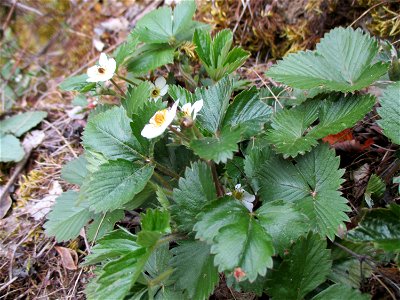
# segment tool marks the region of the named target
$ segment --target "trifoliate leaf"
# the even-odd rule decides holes
[[[329,149],[328,145],[324,144],[296,160],[296,165],[286,160],[276,157],[271,157],[260,169],[258,174],[260,187],[259,194],[263,202],[268,202],[281,199],[282,200],[295,203],[297,209],[306,215],[310,220],[310,225],[312,229],[328,237],[332,240],[340,225],[344,226],[343,222],[349,220],[345,212],[349,211],[347,204],[347,200],[340,196],[338,190],[342,182],[343,170],[338,169],[340,161],[335,155],[334,151]]]
[[[307,237],[301,237],[290,249],[287,255],[283,257],[283,261],[278,268],[272,271],[270,280],[266,282],[268,287],[267,293],[275,299],[300,300],[309,292],[325,281],[327,275],[329,274],[332,263],[330,259],[330,250],[326,249],[327,244],[325,239],[322,239],[319,235],[310,233]]]
[[[232,127],[239,126],[246,129],[244,135],[249,137],[258,133],[263,129],[263,125],[268,121],[272,111],[270,107],[260,100],[259,95],[256,88],[254,86],[252,89],[242,92],[234,98],[233,103],[229,105],[225,116],[223,122],[222,127]]]
[[[364,242],[372,242],[376,248],[384,249],[386,251],[400,251],[400,205],[392,204],[387,208],[380,208],[368,210],[357,227],[349,232],[348,237],[350,240]]]
[[[77,203],[78,196],[78,192],[70,190],[62,194],[57,198],[52,210],[47,217],[47,221],[44,225],[47,235],[54,236],[58,242],[70,240],[78,236],[80,231],[92,217],[92,213],[89,211],[87,203]]]
[[[122,105],[125,109],[129,117],[132,117],[133,114],[138,112],[139,109],[143,107],[145,103],[149,101],[150,96],[151,86],[149,82],[148,81],[144,81],[137,86],[129,88],[126,94],[126,97],[121,101]]]
[[[9,134],[3,135],[5,134],[0,134],[0,162],[10,162],[12,161],[17,162],[23,159],[25,152],[19,140],[13,135]]]
[[[220,272],[231,272],[236,268],[240,268],[246,275],[246,279],[252,282],[256,279],[258,275],[264,276],[267,272],[267,268],[272,266],[272,256],[274,253],[271,236],[265,231],[261,225],[240,201],[230,197],[226,197],[221,199],[216,200],[203,209],[203,212],[198,215],[197,219],[199,220],[193,228],[196,232],[196,238],[205,241],[211,245],[211,253],[215,254],[214,264],[217,265]]]
[[[368,35],[363,33],[360,29],[354,30],[351,28],[336,28],[327,33],[317,46],[315,51],[298,52],[294,54],[290,54],[277,64],[271,67],[266,74],[276,80],[296,88],[305,89],[315,88],[320,86],[334,91],[349,92],[361,89],[368,86],[385,74],[390,64],[378,62],[373,65],[373,60],[377,54],[379,47],[377,41]]]
[[[208,160],[212,160],[219,164],[221,162],[226,163],[228,159],[232,158],[234,152],[238,151],[238,147],[237,143],[241,141],[242,132],[241,128],[235,128],[231,130],[229,128],[225,128],[220,134],[219,136],[213,137],[205,137],[201,139],[197,140],[193,140],[190,144],[191,149],[198,155],[202,158]]]
[[[381,106],[378,110],[381,120],[377,121],[379,125],[383,130],[384,134],[389,138],[395,143],[400,145],[400,130],[399,132],[400,124],[400,82],[397,82],[387,87],[385,91],[383,92],[383,96],[379,99]]]
[[[215,133],[221,127],[226,110],[229,104],[230,97],[232,92],[232,83],[229,77],[225,77],[216,84],[208,88],[200,88],[195,90],[196,100],[203,99],[204,103],[203,107],[200,112],[198,116],[196,121],[205,129],[211,133]]]
[[[192,164],[190,168],[186,168],[185,176],[179,179],[179,184],[178,188],[174,189],[173,195],[174,203],[175,203],[172,208],[174,219],[178,224],[179,229],[186,232],[191,232],[196,221],[195,218],[198,213],[200,213],[204,205],[213,200],[216,199],[216,192],[210,168],[205,163],[197,162]]]
[[[122,65],[129,56],[133,54],[139,43],[139,39],[138,36],[135,31],[132,31],[127,38],[127,39],[124,43],[117,47],[113,53],[113,55],[115,58],[117,65],[118,68]]]
[[[84,180],[88,173],[88,169],[86,168],[87,162],[84,156],[81,156],[77,158],[68,162],[68,163],[64,165],[61,171],[61,178],[66,181],[72,184],[75,184],[80,186],[82,185]]]
[[[92,242],[96,237],[96,241],[101,238],[106,234],[110,232],[114,229],[115,223],[119,221],[124,218],[124,211],[120,209],[119,210],[115,210],[111,212],[108,212],[104,214],[99,214],[93,217],[93,222],[88,226],[86,234],[88,241]]]
[[[140,149],[140,145],[136,138],[133,136],[130,125],[131,120],[127,117],[126,112],[123,107],[115,107],[90,118],[83,134],[83,143],[84,147],[103,154],[107,159],[116,159],[120,158],[130,160],[136,160],[141,157],[137,150]]]
[[[87,257],[86,255],[85,261],[82,265],[84,266],[96,264],[103,261],[118,258],[122,256],[130,253],[140,248],[140,247],[136,242],[136,237],[127,231],[128,230],[118,229],[107,234],[102,238],[98,240],[96,245],[91,249],[92,251]]]
[[[294,209],[292,204],[277,200],[279,201],[275,201],[266,203],[259,208],[256,213],[261,225],[272,237],[274,247],[279,254],[283,254],[285,249],[289,249],[290,245],[302,235],[303,235],[309,230],[309,221],[307,217]]]
[[[357,290],[345,285],[341,284],[335,284],[324,290],[312,298],[312,300],[338,299],[343,300],[366,300],[370,299],[370,296],[366,294],[362,294]]]
[[[223,30],[218,32],[212,41],[209,30],[201,30],[197,29],[194,33],[193,38],[193,42],[196,46],[196,51],[206,70],[210,77],[215,81],[220,80],[224,75],[232,73],[244,63],[250,54],[246,51],[239,47],[235,47],[230,52],[233,40],[233,33],[229,30]]]
[[[275,146],[276,152],[285,154],[285,155],[294,157],[299,154],[303,154],[308,151],[310,151],[313,146],[317,145],[317,140],[331,134],[336,134],[352,126],[371,110],[375,102],[375,98],[370,95],[353,95],[349,96],[332,96],[321,102],[316,100],[307,102],[297,107],[287,110],[282,110],[275,115],[272,120],[272,128],[268,133],[267,138]],[[318,124],[314,127],[310,126],[318,119]]]
[[[180,243],[178,247],[172,249],[174,256],[172,259],[171,263],[175,270],[173,277],[176,281],[176,285],[182,290],[186,290],[190,298],[196,300],[203,300],[208,298],[219,282],[219,276],[217,268],[214,266],[213,261],[214,257],[210,253],[210,246],[203,242],[197,241],[186,241]]]
[[[10,133],[18,137],[19,137],[40,123],[47,116],[47,112],[37,111],[32,112],[27,112],[10,117],[0,121],[0,133]]]
[[[83,186],[83,193],[80,198],[83,199],[90,205],[90,209],[97,213],[111,211],[119,208],[124,204],[132,200],[134,196],[143,190],[153,173],[153,166],[149,165],[144,165],[124,160],[115,160],[101,165],[98,170],[91,174],[89,178]]]

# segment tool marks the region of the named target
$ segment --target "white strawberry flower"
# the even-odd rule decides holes
[[[253,207],[254,207],[253,203],[255,200],[255,196],[250,194],[241,187],[241,184],[237,184],[236,186],[235,184],[235,191],[226,193],[227,195],[232,196],[237,199],[241,201],[244,206],[251,212],[253,211]]]
[[[99,60],[99,64],[91,67],[87,70],[87,74],[89,78],[88,77],[87,82],[99,82],[106,81],[112,78],[115,72],[116,68],[116,61],[112,58],[107,58],[107,56],[105,53],[101,53],[100,56]]]
[[[205,102],[201,99],[192,104],[191,103],[187,103],[182,106],[181,110],[187,118],[188,116],[194,120],[195,120],[198,113],[202,108],[204,103]]]
[[[164,77],[158,77],[152,85],[151,97],[152,97],[154,101],[156,101],[166,94],[168,90],[168,86]]]
[[[146,138],[151,139],[161,135],[165,131],[175,118],[179,102],[179,98],[173,105],[170,109],[164,109],[160,111],[157,111],[145,126],[141,132],[141,135]]]

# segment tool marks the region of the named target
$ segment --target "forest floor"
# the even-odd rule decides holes
[[[1,164],[0,181],[2,185],[9,183],[8,195],[0,201],[0,299],[84,299],[83,290],[90,276],[90,270],[80,268],[79,264],[91,248],[83,232],[79,238],[67,243],[57,243],[54,239],[46,237],[42,227],[45,217],[56,197],[69,187],[60,177],[62,165],[82,153],[80,141],[86,121],[73,114],[74,93],[59,91],[58,86],[66,77],[82,73],[97,60],[100,52],[111,53],[124,40],[140,17],[161,5],[163,1],[110,0],[106,1],[17,1],[5,0],[0,4],[1,36],[1,113],[2,117],[25,111],[41,110],[47,112],[48,116],[38,127],[45,135],[43,142],[33,150],[23,164]],[[376,5],[380,1],[333,1],[329,0],[303,1],[283,1],[278,6],[277,1],[237,1],[198,1],[199,11],[198,18],[212,24],[215,29],[232,28],[237,42],[252,52],[252,57],[240,72],[241,76],[261,87],[267,80],[263,75],[271,60],[300,49],[311,49],[326,31],[336,26],[359,22],[377,36],[394,39],[399,35],[400,30],[393,27],[383,16]],[[377,135],[373,116],[369,116],[354,128],[358,137],[336,146],[350,157],[348,164],[375,170],[382,174],[395,171],[390,169],[393,155],[392,149],[383,147],[384,143],[374,139]],[[360,186],[346,186],[352,204],[356,206],[367,182],[360,177]],[[239,295],[224,288],[217,290],[216,299],[252,299],[253,295]],[[371,281],[375,293],[383,289],[378,282]]]

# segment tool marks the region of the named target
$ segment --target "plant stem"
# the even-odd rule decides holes
[[[212,173],[213,179],[217,193],[217,196],[220,197],[224,196],[225,194],[225,192],[218,178],[218,176],[215,164],[213,161],[209,161],[208,163],[211,169]]]
[[[178,180],[180,177],[179,175],[160,164],[154,160],[151,160],[151,162],[155,165],[157,169],[166,175],[167,175]]]
[[[182,139],[186,141],[189,141],[187,137],[177,130],[172,126],[170,124],[169,129]]]
[[[168,189],[170,192],[172,189],[169,183],[159,174],[155,172],[153,174],[156,179],[164,186],[164,188]]]
[[[138,84],[135,83],[131,80],[123,76],[119,75],[117,75],[118,77],[119,78],[131,84],[132,85],[136,86]]]
[[[112,83],[118,90],[123,97],[126,97],[126,94],[125,93],[115,81],[111,78],[110,80]]]

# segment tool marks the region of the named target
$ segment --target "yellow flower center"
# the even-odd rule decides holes
[[[165,121],[166,117],[167,109],[163,109],[165,110],[158,111],[154,116],[152,122],[155,126],[160,127]]]
[[[154,89],[153,89],[151,94],[153,98],[155,98],[159,96],[160,92],[161,91],[157,88],[156,88]]]
[[[232,193],[232,196],[237,199],[240,200],[243,198],[243,193],[240,191],[235,189]]]
[[[99,66],[98,71],[100,74],[104,74],[105,73],[105,69],[101,67],[100,68]]]

